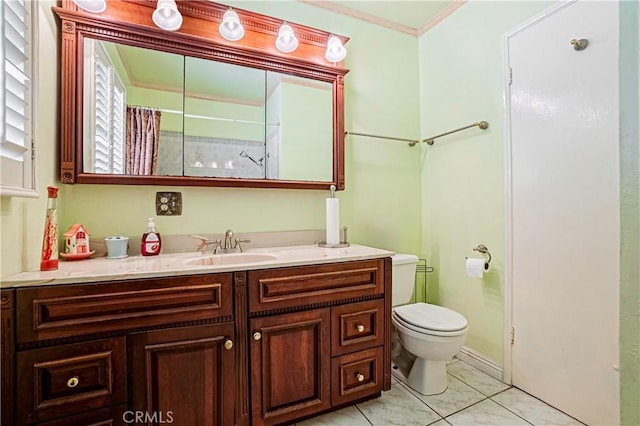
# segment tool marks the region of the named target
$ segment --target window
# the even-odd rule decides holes
[[[33,94],[35,43],[36,2],[28,0],[2,0],[0,10],[0,21],[3,38],[0,53],[2,72],[0,73],[1,109],[2,137],[0,141],[0,196],[14,196],[37,197],[35,182],[35,152],[33,144],[34,100]]]
[[[85,153],[92,153],[85,160],[84,170],[93,173],[124,174],[124,154],[126,102],[126,89],[117,72],[109,55],[101,44],[92,39],[85,39],[85,54],[90,60],[84,62],[89,65],[85,71],[85,111],[90,111],[88,118],[89,122],[84,127]]]

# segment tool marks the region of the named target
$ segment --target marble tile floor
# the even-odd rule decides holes
[[[327,426],[332,425],[365,426],[411,425],[454,426],[510,426],[521,425],[556,426],[583,425],[579,421],[516,388],[510,386],[499,381],[464,362],[455,359],[448,365],[449,385],[446,391],[440,395],[426,396],[418,394],[393,377],[391,389],[378,398],[304,421],[295,426]]]

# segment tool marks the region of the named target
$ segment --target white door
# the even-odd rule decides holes
[[[590,425],[619,425],[618,329],[619,325],[619,175],[618,94],[618,3],[605,1],[578,1],[558,6],[553,12],[531,21],[507,36],[508,65],[512,71],[512,82],[507,93],[510,164],[510,208],[511,262],[509,274],[514,341],[511,347],[511,374],[512,384]],[[571,39],[586,39],[589,45],[583,50],[574,50]]]

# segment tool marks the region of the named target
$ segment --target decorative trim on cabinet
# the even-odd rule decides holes
[[[19,289],[17,293],[18,320],[23,326],[18,331],[17,342],[20,343],[105,332],[172,323],[180,321],[205,319],[233,315],[232,274],[220,274],[196,276],[178,279],[174,278],[143,280],[132,283],[121,282],[117,283],[93,284],[40,288],[29,288]]]
[[[264,270],[258,271],[249,271],[249,309],[251,313],[289,307],[298,307],[321,303],[340,301],[351,298],[377,295],[381,297],[384,293],[383,261],[378,259],[334,264]]]

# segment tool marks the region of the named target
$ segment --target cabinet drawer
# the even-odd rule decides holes
[[[249,308],[251,313],[290,307],[296,307],[343,300],[358,297],[384,294],[384,259],[375,259],[362,261],[298,267],[251,271],[248,274]]]
[[[383,346],[359,352],[338,357],[332,358],[332,406],[335,406],[350,402],[381,393],[383,386]]]
[[[376,300],[368,301],[338,306],[331,308],[332,348],[332,356],[336,356],[355,351],[382,345],[384,342],[384,299],[378,299]]]
[[[164,278],[106,283],[84,284],[18,289],[17,294],[17,342],[21,343],[90,334],[100,333],[227,316],[233,316],[233,302],[232,273],[224,274],[201,275],[176,278]]]
[[[18,424],[31,424],[108,406],[126,401],[126,378],[125,337],[23,351],[17,354],[17,383],[18,405],[17,410]]]

